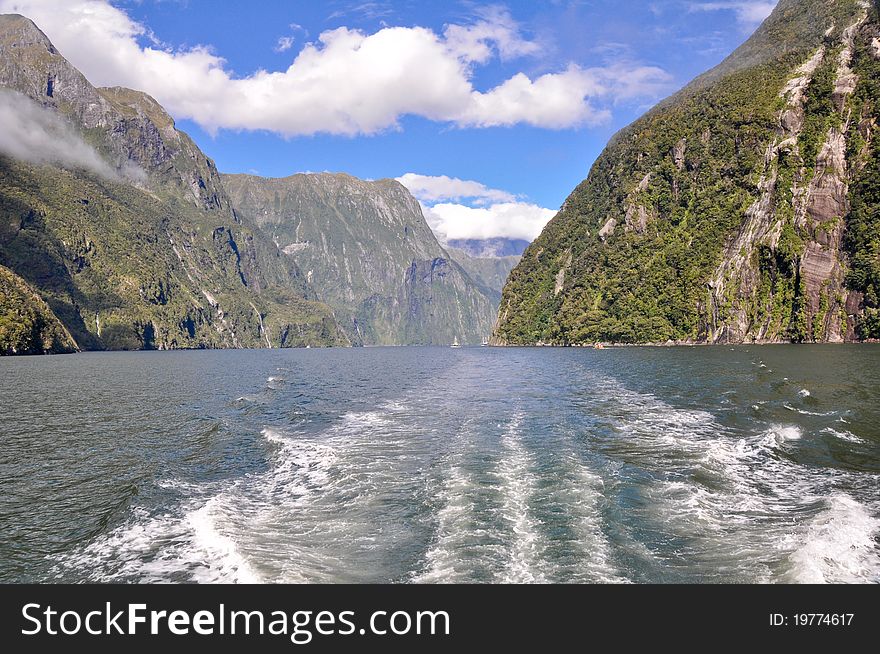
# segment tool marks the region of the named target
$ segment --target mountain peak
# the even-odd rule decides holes
[[[0,85],[15,90],[42,105],[58,107],[58,101],[63,100],[68,106],[68,111],[77,114],[77,118],[93,127],[105,119],[108,106],[81,72],[72,65],[61,55],[48,38],[29,18],[16,14],[0,15]]]
[[[53,54],[57,54],[57,52],[49,39],[31,19],[19,14],[0,14],[0,44],[18,47],[29,45],[39,45],[44,46]]]
[[[842,33],[870,3],[864,0],[780,0],[772,12],[751,36],[718,65],[695,78],[680,91],[658,104],[657,109],[676,102],[680,96],[701,90],[713,84],[722,78],[737,72],[782,60],[789,64],[800,60],[822,40],[838,40]]]

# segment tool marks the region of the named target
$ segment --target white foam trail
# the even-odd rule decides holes
[[[460,465],[452,465],[446,478],[438,500],[441,506],[436,515],[438,537],[434,545],[427,550],[425,557],[425,571],[413,578],[414,583],[448,583],[464,580],[459,569],[462,564],[463,536],[471,530],[474,511],[474,502],[470,494],[472,487]]]
[[[623,461],[649,472],[655,480],[640,484],[647,503],[635,511],[649,524],[654,523],[656,532],[681,540],[679,555],[663,562],[690,570],[696,565],[705,570],[705,579],[752,581],[772,581],[778,579],[778,543],[794,525],[812,520],[838,479],[842,481],[848,473],[837,471],[832,478],[822,470],[801,466],[778,453],[805,435],[797,425],[771,425],[765,431],[739,438],[707,413],[674,408],[651,395],[632,392],[608,380],[600,390],[611,412],[616,412],[615,429],[621,436],[602,444],[613,460]],[[828,564],[867,569],[867,559],[861,556],[847,563],[844,548],[830,548],[830,558],[842,557],[845,561]],[[816,524],[809,536],[799,532],[790,538],[816,539]],[[818,519],[817,525],[826,524],[827,517]],[[859,524],[855,519],[846,523]]]
[[[387,548],[395,536],[408,537],[407,528],[389,523],[385,516],[387,499],[400,487],[411,483],[411,479],[398,473],[400,465],[409,459],[400,450],[406,441],[398,436],[398,414],[406,410],[404,405],[393,406],[389,404],[367,412],[349,412],[317,435],[289,434],[269,428],[263,432],[267,441],[277,448],[270,471],[246,481],[236,495],[237,514],[253,516],[238,525],[250,549],[259,549],[268,563],[272,580],[290,582],[371,581],[383,576]]]
[[[572,483],[566,485],[567,496],[563,497],[565,510],[572,514],[572,525],[577,535],[581,558],[581,566],[585,575],[583,581],[603,583],[619,583],[627,581],[626,577],[617,570],[612,561],[611,547],[602,529],[602,519],[600,503],[603,497],[604,480],[581,462],[570,456],[566,466],[572,473]]]
[[[343,415],[341,429],[348,432],[368,432],[386,427],[391,423],[391,419],[387,411],[370,411],[366,412],[350,412]]]
[[[331,447],[304,439],[289,438],[276,429],[266,428],[262,433],[266,441],[278,448],[273,463],[267,472],[245,476],[223,489],[216,484],[199,486],[173,480],[159,482],[159,487],[181,491],[188,498],[177,512],[153,516],[134,511],[129,521],[91,543],[82,550],[60,560],[62,566],[84,570],[96,581],[131,579],[147,582],[167,582],[179,577],[201,583],[254,583],[264,580],[251,564],[246,552],[251,540],[250,522],[259,521],[263,511],[272,511],[280,505],[303,506],[309,495],[317,492],[328,483],[330,471],[336,460],[336,451]]]
[[[816,416],[820,417],[834,415],[835,412],[832,411],[828,412],[815,412],[794,407],[787,403],[783,404],[784,408],[790,411],[800,413],[798,414],[805,415]]]
[[[259,479],[256,485],[270,492],[277,492],[282,489],[287,498],[303,495],[320,488],[328,483],[330,471],[337,459],[337,451],[334,447],[302,438],[292,438],[273,428],[265,428],[262,434],[267,441],[276,445],[280,448],[273,468]]]
[[[195,552],[204,552],[207,566],[196,567],[192,574],[193,580],[200,583],[259,583],[261,579],[244,556],[240,552],[234,540],[220,531],[215,513],[220,500],[214,497],[202,507],[187,514],[186,519],[193,533],[193,544]]]
[[[135,512],[131,521],[93,541],[82,550],[59,557],[61,567],[78,569],[85,572],[91,580],[105,583],[125,579],[133,579],[147,583],[169,583],[182,574],[183,579],[204,583],[257,583],[262,580],[231,538],[221,532],[216,521],[216,500],[209,500],[206,504],[191,510],[182,517],[167,514],[150,518]]]
[[[791,566],[790,576],[793,581],[801,583],[837,583],[880,582],[880,550],[877,543],[880,520],[873,516],[867,508],[848,495],[840,493],[826,499],[827,508],[816,516],[809,524],[804,533],[790,536],[783,542],[783,548],[794,545],[796,549],[788,556]]]
[[[472,428],[473,419],[469,418],[452,438],[448,460],[443,467],[445,475],[436,494],[435,504],[439,507],[434,514],[435,530],[435,540],[426,552],[422,569],[411,578],[414,583],[443,583],[472,582],[481,578],[496,567],[504,536],[493,526],[491,519],[488,524],[483,522],[477,511],[481,491],[485,494],[486,488],[473,478],[473,473],[469,472],[467,462],[475,452]]]
[[[528,452],[521,442],[520,426],[523,418],[522,414],[517,414],[511,421],[502,440],[506,452],[497,471],[502,481],[503,501],[502,515],[512,531],[512,541],[508,547],[508,561],[506,569],[499,579],[502,583],[546,583],[547,579],[540,568],[543,560],[543,546],[539,522],[532,516],[529,501],[535,493],[537,482],[531,470],[532,463]]]
[[[822,430],[823,433],[827,433],[841,440],[853,443],[865,443],[862,439],[847,430],[842,431],[829,427]]]

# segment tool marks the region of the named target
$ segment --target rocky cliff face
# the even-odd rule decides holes
[[[458,263],[470,276],[473,280],[487,289],[497,304],[500,300],[502,290],[512,269],[519,263],[521,257],[516,255],[504,256],[475,256],[466,251],[451,247],[447,245],[446,250],[454,261]]]
[[[877,5],[853,0],[783,0],[754,36],[725,61],[614,137],[591,171],[514,270],[504,291],[495,338],[501,343],[582,343],[594,341],[786,342],[799,341],[835,342],[880,336],[877,295],[880,284],[880,168],[876,126],[880,109],[880,28]]]
[[[46,36],[27,18],[17,15],[1,15],[0,20],[0,81],[3,87],[17,91],[41,105],[66,116],[120,173],[130,173],[130,180],[162,189],[172,196],[184,198],[197,207],[217,209],[222,207],[222,193],[219,187],[219,176],[215,166],[184,133],[176,130],[174,122],[156,101],[142,92],[121,88],[97,89],[58,52]]]
[[[419,204],[402,185],[392,180],[368,182],[340,174],[311,174],[271,180],[247,175],[223,175],[223,180],[238,214],[261,227],[304,273],[321,298],[330,304],[353,340],[367,345],[448,344],[454,339],[476,344],[489,335],[495,312],[491,293],[474,282],[440,245],[422,215]]]
[[[348,344],[327,306],[319,302],[295,264],[253,225],[235,215],[215,166],[150,96],[123,88],[95,89],[55,48],[32,22],[18,15],[0,16],[0,87],[6,88],[2,106],[30,132],[53,128],[30,139],[48,152],[37,158],[26,152],[0,152],[0,262],[36,289],[81,348],[277,347]],[[29,123],[28,113],[40,119]]]

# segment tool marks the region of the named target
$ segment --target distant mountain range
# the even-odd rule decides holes
[[[367,182],[345,174],[299,174],[283,179],[267,179],[246,175],[223,175],[223,182],[239,215],[257,225],[297,264],[320,297],[330,305],[352,342],[368,345],[425,344],[450,343],[456,339],[464,343],[479,343],[491,334],[503,280],[491,276],[488,283],[473,275],[442,247],[430,229],[415,198],[396,180]]]
[[[518,239],[511,239],[500,237],[489,239],[451,239],[445,242],[447,246],[465,252],[470,256],[479,258],[496,257],[521,256],[529,245],[529,241]]]
[[[30,353],[101,349],[144,349],[321,346],[477,342],[490,334],[502,280],[490,275],[494,289],[473,277],[442,248],[427,226],[417,202],[397,182],[363,182],[347,176],[319,175],[276,180],[220,175],[216,167],[154,99],[136,90],[93,87],[29,19],[14,14],[0,16],[0,237],[0,353]]]
[[[538,239],[528,247],[504,289],[495,342],[514,344],[579,344],[595,342],[842,342],[880,337],[880,139],[876,138],[880,109],[880,23],[877,3],[854,0],[783,0],[753,36],[721,64],[617,134]]]

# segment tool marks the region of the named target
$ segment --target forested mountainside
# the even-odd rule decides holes
[[[285,178],[269,179],[248,175],[222,175],[237,214],[259,226],[304,273],[321,298],[331,306],[353,342],[366,345],[401,345],[467,343],[478,343],[489,337],[497,311],[498,293],[474,278],[441,246],[425,220],[418,202],[401,184],[393,180],[366,181],[344,174],[298,174]]]
[[[125,88],[96,88],[58,52],[45,35],[29,19],[16,15],[0,15],[0,110],[7,131],[0,152],[0,262],[5,268],[1,316],[27,310],[39,319],[41,337],[26,329],[5,333],[1,349],[8,352],[106,349],[323,346],[349,344],[328,306],[320,302],[294,263],[254,226],[234,214],[214,164],[150,96]],[[9,305],[12,296],[27,304],[26,310]]]
[[[69,333],[34,289],[6,267],[0,266],[0,354],[16,354],[67,353],[76,351],[77,346]]]
[[[880,337],[880,148],[876,134],[880,97],[880,28],[877,4],[850,0],[782,0],[757,32],[724,62],[617,134],[515,269],[504,290],[494,341],[504,344],[618,342],[839,342]]]

